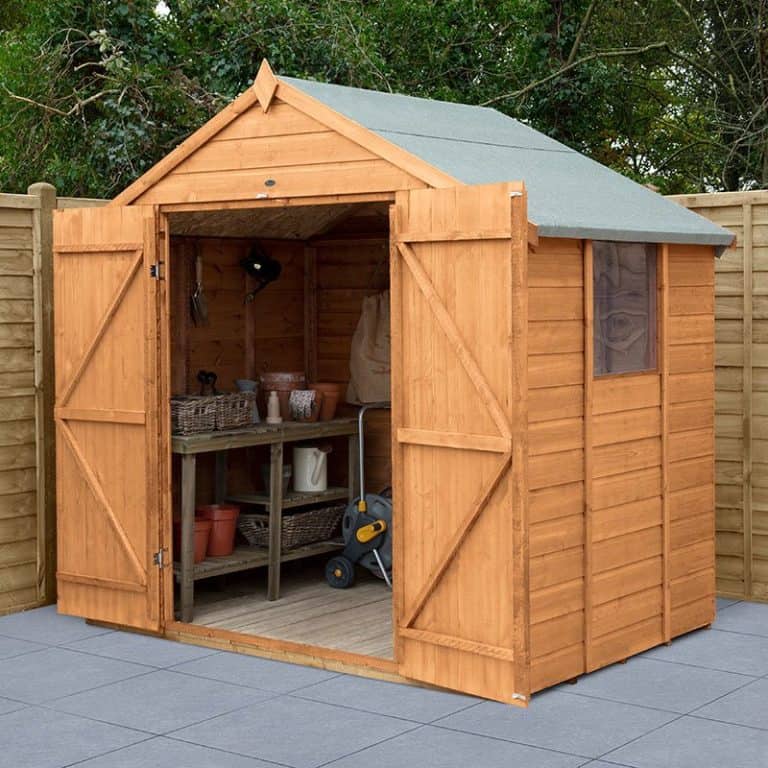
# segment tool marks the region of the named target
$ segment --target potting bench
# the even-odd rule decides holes
[[[281,539],[283,509],[312,504],[353,499],[356,493],[358,450],[357,418],[352,417],[314,423],[284,422],[278,425],[258,424],[246,429],[202,433],[186,436],[173,435],[171,443],[172,452],[181,456],[181,561],[174,564],[174,572],[180,585],[180,619],[185,622],[192,621],[194,610],[194,581],[231,573],[266,565],[268,569],[267,600],[276,600],[279,596],[281,563],[332,551],[341,545],[337,540],[318,541],[283,553]],[[196,457],[203,453],[215,453],[215,497],[217,504],[226,501],[265,507],[269,515],[269,536],[267,548],[238,546],[230,556],[209,558],[198,564],[194,564],[194,529],[196,490]],[[326,491],[314,493],[283,492],[283,456],[286,443],[335,437],[347,436],[349,441],[348,484],[343,487],[329,487]],[[246,447],[270,445],[270,480],[267,494],[228,493],[227,486],[228,451]]]

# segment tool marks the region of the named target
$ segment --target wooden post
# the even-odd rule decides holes
[[[269,523],[268,578],[267,599],[271,601],[278,599],[280,588],[280,577],[282,510],[283,496],[282,490],[283,484],[283,442],[275,442],[271,446],[270,485]]]
[[[224,450],[215,452],[215,501],[218,505],[224,503],[227,495],[228,451]]]
[[[48,183],[35,183],[28,188],[28,194],[38,198],[41,206],[33,210],[33,283],[34,305],[34,363],[37,499],[37,575],[38,599],[44,603],[56,602],[56,556],[55,445],[53,413],[54,402],[53,303],[53,212],[57,207],[56,189]]]
[[[196,454],[183,454],[181,460],[182,467],[181,486],[181,550],[180,588],[181,622],[191,622],[193,617],[194,587],[194,533],[195,509]]]
[[[670,314],[669,303],[669,246],[665,243],[661,248],[661,257],[657,264],[661,267],[657,276],[659,298],[658,307],[657,329],[658,335],[657,354],[661,356],[659,360],[661,399],[661,443],[662,495],[662,586],[663,636],[665,642],[670,642],[672,637],[671,620],[672,611],[671,598],[671,518],[669,492],[669,378],[670,356],[669,319]]]
[[[512,378],[511,397],[507,412],[512,429],[512,466],[510,472],[513,537],[513,628],[514,690],[510,703],[517,701],[527,702],[530,697],[530,603],[529,553],[528,424],[528,216],[527,193],[524,189],[511,197],[511,231],[509,275],[511,295],[509,325],[511,329],[508,353],[510,357]]]
[[[742,344],[743,348],[742,429],[743,439],[742,472],[743,528],[743,560],[744,596],[750,599],[753,595],[753,538],[752,534],[753,522],[752,497],[752,402],[753,368],[752,330],[753,322],[753,237],[752,204],[746,201],[742,208],[743,242],[743,333]]]
[[[304,250],[304,357],[306,374],[309,382],[317,382],[318,374],[318,334],[317,283],[317,248],[306,246]]]
[[[594,364],[594,309],[593,252],[592,241],[584,241],[584,265],[583,274],[584,296],[584,382],[583,390],[584,402],[584,517],[584,591],[583,595],[584,607],[584,665],[586,673],[593,669],[592,654],[592,570],[593,566],[592,549],[592,419]]]

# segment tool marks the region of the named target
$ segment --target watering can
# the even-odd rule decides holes
[[[303,445],[293,447],[293,483],[295,492],[321,492],[327,490],[327,457],[331,450],[330,446]]]

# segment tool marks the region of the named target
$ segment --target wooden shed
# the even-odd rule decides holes
[[[715,277],[716,399],[716,565],[718,594],[729,597],[768,601],[768,190],[675,196],[671,198],[733,232],[736,237],[735,246],[717,261]]]
[[[66,613],[181,639],[351,671],[409,679],[523,705],[531,693],[627,657],[714,620],[713,295],[715,252],[731,244],[732,234],[494,110],[276,77],[265,61],[253,86],[103,209],[59,212],[55,222],[56,404],[58,447],[59,609]],[[169,397],[195,391],[198,369],[215,370],[224,385],[268,371],[304,371],[308,381],[348,382],[351,343],[365,296],[390,296],[391,408],[368,421],[365,466],[372,484],[392,487],[393,591],[373,576],[346,590],[332,590],[323,582],[323,564],[335,544],[331,539],[289,551],[281,547],[280,514],[305,500],[281,489],[284,451],[306,437],[329,440],[331,484],[320,501],[355,495],[355,407],[345,406],[334,421],[178,437],[171,434]],[[226,499],[270,510],[269,550],[239,546],[233,555],[192,565],[191,533],[194,504]],[[239,266],[255,245],[282,265],[281,276],[246,303],[254,284]],[[193,325],[188,301],[199,257],[211,316],[208,327]],[[172,517],[182,510],[182,552],[173,551]]]

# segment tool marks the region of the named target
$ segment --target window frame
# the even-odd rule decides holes
[[[661,275],[663,246],[658,243],[629,241],[591,240],[587,242],[591,253],[589,261],[591,272],[589,276],[585,275],[585,283],[588,278],[591,286],[589,293],[591,298],[589,340],[592,346],[590,354],[592,368],[590,375],[593,380],[604,380],[614,378],[624,378],[638,376],[661,375],[662,345],[663,341],[662,326],[662,306],[663,290]],[[655,333],[654,337],[655,351],[654,359],[656,364],[652,367],[629,371],[602,373],[597,373],[595,369],[595,356],[594,352],[595,338],[595,300],[594,281],[596,256],[595,251],[595,244],[600,242],[613,243],[626,243],[643,245],[647,248],[653,247],[655,254],[655,267],[654,271],[655,291],[649,288],[648,295],[654,297]]]

